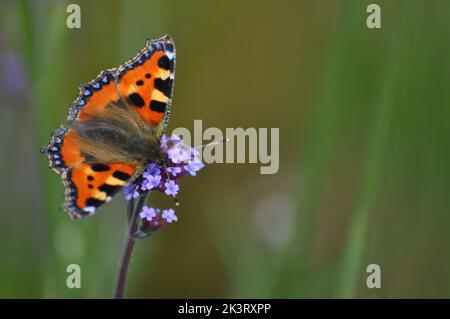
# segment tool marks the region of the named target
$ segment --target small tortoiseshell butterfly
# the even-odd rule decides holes
[[[159,38],[147,41],[145,47],[135,57],[116,68],[101,72],[94,80],[81,86],[77,99],[71,104],[67,120],[69,125],[62,125],[52,133],[51,142],[42,151],[47,154],[50,166],[56,173],[60,174],[65,188],[65,200],[62,208],[74,219],[94,214],[98,207],[109,200],[124,186],[133,180],[149,162],[160,162],[165,159],[160,147],[161,136],[165,131],[169,119],[175,71],[175,46],[171,37],[167,35]]]

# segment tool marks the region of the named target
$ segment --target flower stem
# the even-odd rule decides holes
[[[135,238],[134,234],[136,233],[139,222],[139,213],[142,209],[147,197],[148,193],[146,192],[140,196],[138,203],[136,207],[134,207],[134,199],[131,199],[128,205],[128,213],[130,216],[128,229],[126,233],[122,254],[119,266],[119,272],[117,278],[114,294],[114,299],[122,299],[124,293],[128,271],[132,256],[135,244]]]
[[[135,243],[135,239],[127,234],[123,250],[117,282],[114,294],[114,299],[122,299],[125,288],[128,270],[132,255]]]

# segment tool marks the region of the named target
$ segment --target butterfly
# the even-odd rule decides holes
[[[118,67],[101,72],[94,80],[80,86],[78,97],[70,106],[66,125],[62,125],[52,133],[50,143],[40,151],[47,154],[50,168],[60,175],[65,189],[62,208],[74,219],[93,215],[100,206],[111,199],[120,189],[129,183],[151,162],[160,162],[164,160],[164,154],[161,150],[161,137],[167,126],[171,110],[176,54],[174,42],[168,34],[159,38],[147,40],[145,47],[133,58]]]

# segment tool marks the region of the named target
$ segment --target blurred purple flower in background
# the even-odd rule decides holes
[[[16,93],[23,90],[25,87],[25,78],[23,66],[18,56],[10,51],[8,51],[3,54],[2,59],[2,84],[9,89],[12,93]]]
[[[19,56],[12,51],[6,51],[0,54],[0,86],[1,96],[5,98],[12,104],[21,105],[24,100],[20,100],[25,96],[26,90],[26,79],[24,67],[22,62]]]
[[[22,105],[23,99],[26,94],[26,76],[25,67],[23,62],[21,56],[11,49],[9,48],[10,44],[8,40],[7,34],[0,30],[0,97],[6,99],[6,101],[13,105]]]

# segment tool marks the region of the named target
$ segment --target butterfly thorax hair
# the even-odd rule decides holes
[[[134,107],[127,105],[121,100],[111,103],[98,115],[83,121],[76,121],[72,127],[78,134],[86,162],[97,163],[117,163],[132,164],[139,168],[143,167],[149,162],[160,162],[164,160],[165,156],[160,147],[160,141],[151,123],[144,121]]]

